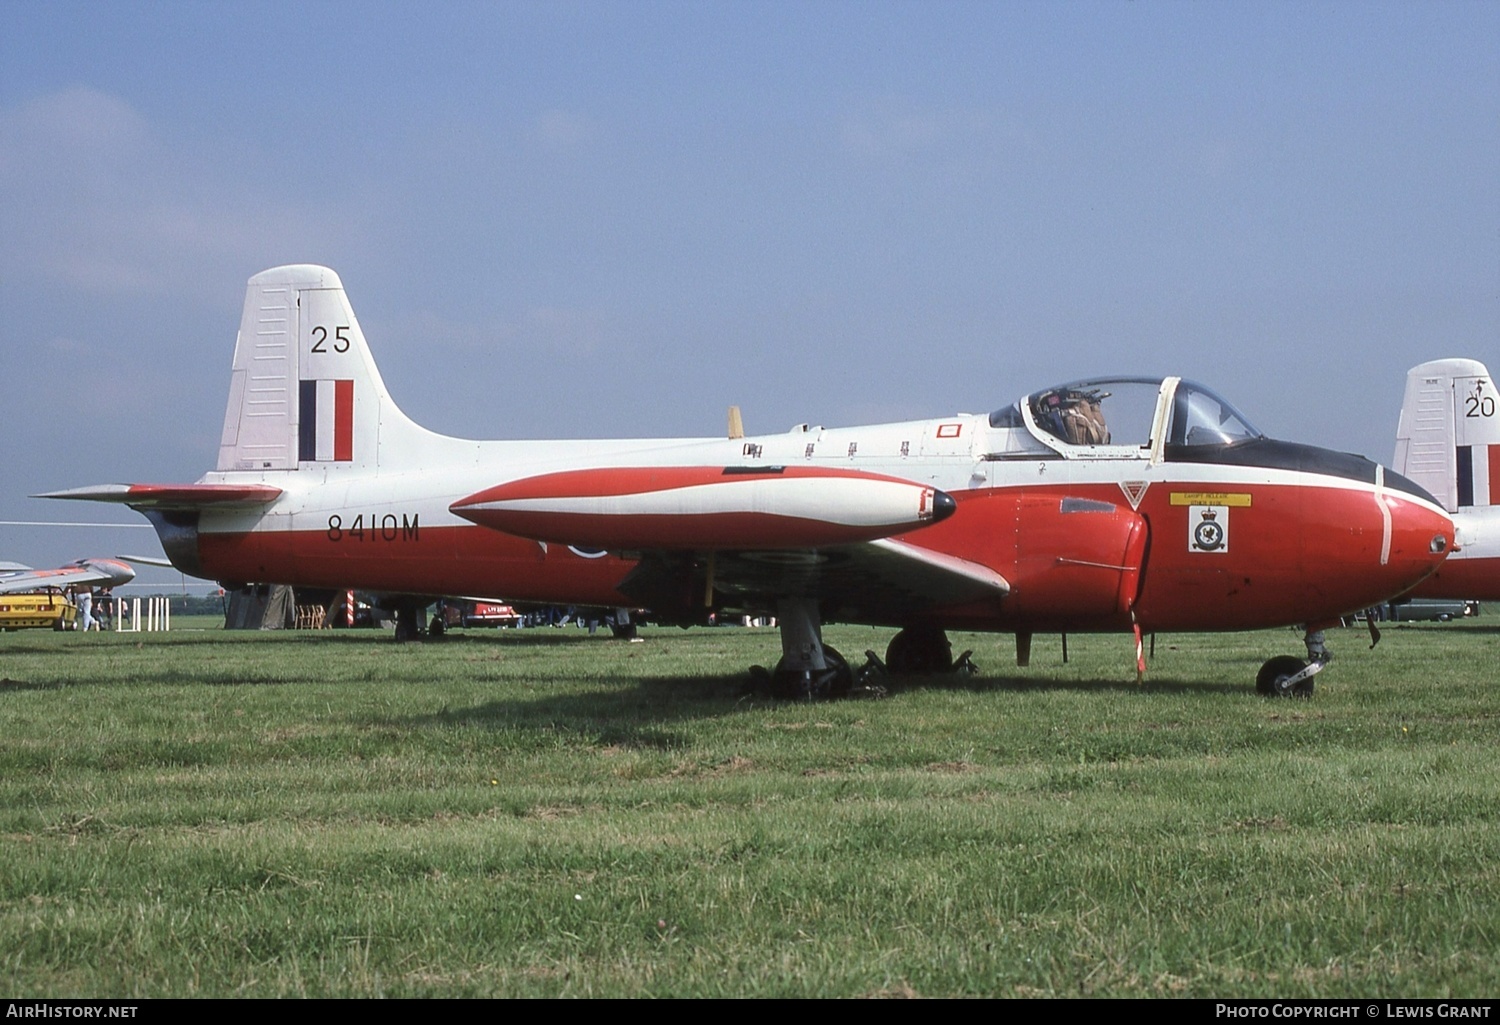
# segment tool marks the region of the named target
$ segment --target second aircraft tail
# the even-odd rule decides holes
[[[1451,358],[1427,362],[1409,370],[1398,429],[1392,468],[1426,488],[1451,513],[1467,508],[1500,505],[1500,402],[1494,382],[1484,364],[1476,360]]]

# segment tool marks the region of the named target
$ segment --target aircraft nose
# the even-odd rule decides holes
[[[1398,494],[1387,494],[1382,501],[1389,514],[1389,530],[1388,553],[1389,564],[1405,576],[1412,576],[1411,584],[1415,584],[1438,568],[1454,547],[1454,525],[1452,519],[1439,508],[1422,500]]]

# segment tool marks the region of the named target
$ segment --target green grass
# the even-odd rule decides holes
[[[1071,637],[1066,666],[1056,638],[1038,638],[1031,669],[1016,670],[1009,638],[957,637],[986,671],[978,677],[897,681],[883,700],[780,704],[742,693],[745,667],[779,651],[773,630],[648,630],[636,646],[570,630],[472,631],[439,644],[397,646],[377,633],[227,634],[177,620],[170,635],[0,635],[0,975],[10,996],[844,996],[885,995],[1486,996],[1500,990],[1500,746],[1495,745],[1500,632],[1483,618],[1463,625],[1391,627],[1373,652],[1362,630],[1331,633],[1336,656],[1311,701],[1261,700],[1250,684],[1261,659],[1302,649],[1294,632],[1160,638],[1145,686],[1136,685],[1129,637]],[[832,626],[826,634],[846,655],[885,646],[887,631]]]

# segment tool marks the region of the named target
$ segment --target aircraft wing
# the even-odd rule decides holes
[[[691,618],[712,591],[713,604],[768,609],[781,596],[811,597],[820,601],[828,618],[853,617],[900,622],[927,611],[1003,596],[1008,590],[1006,579],[983,565],[895,539],[947,518],[957,509],[955,499],[940,490],[906,480],[848,469],[794,466],[642,466],[565,471],[511,481],[468,496],[449,507],[457,515],[490,528],[542,541],[637,553],[640,561],[619,589],[656,613]]]
[[[134,578],[134,571],[122,562],[112,559],[95,558],[81,560],[68,566],[46,570],[24,569],[0,573],[0,594],[9,594],[49,587],[62,588],[72,585],[86,585],[121,586]]]
[[[36,495],[31,497],[104,502],[128,505],[133,508],[180,509],[255,507],[269,504],[282,494],[282,489],[267,485],[192,484],[110,484],[76,488]]]
[[[684,595],[701,602],[711,584],[717,602],[732,607],[770,609],[776,598],[791,595],[814,598],[823,605],[825,618],[900,623],[928,612],[1003,597],[1010,589],[1005,577],[983,565],[895,539],[885,538],[856,544],[799,550],[716,551],[711,556],[645,551],[638,566],[620,585],[621,591],[659,612],[683,605]]]

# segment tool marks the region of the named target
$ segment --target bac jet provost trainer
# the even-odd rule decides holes
[[[1449,517],[1422,488],[1364,458],[1268,439],[1213,391],[1177,378],[1091,380],[1039,391],[993,413],[840,429],[799,425],[786,434],[712,439],[567,441],[470,441],[433,434],[402,415],[382,382],[337,274],[301,264],[268,270],[249,280],[217,467],[193,485],[117,484],[56,492],[51,497],[124,503],[146,514],[181,571],[227,582],[272,582],[413,596],[462,595],[542,602],[649,607],[660,622],[703,622],[711,612],[749,611],[778,617],[783,647],[774,682],[788,692],[817,693],[849,686],[851,669],[820,637],[823,621],[897,627],[885,660],[894,672],[951,668],[947,629],[1014,632],[1022,665],[1034,632],[1133,632],[1139,672],[1142,632],[1240,630],[1305,623],[1309,658],[1273,657],[1257,679],[1262,692],[1306,692],[1326,660],[1321,627],[1410,589],[1439,566],[1454,537]]]

